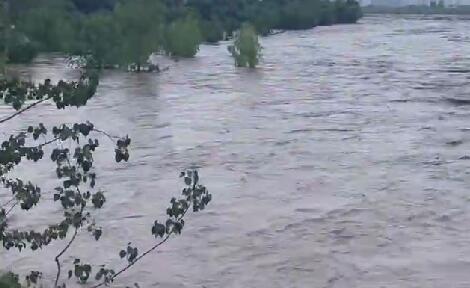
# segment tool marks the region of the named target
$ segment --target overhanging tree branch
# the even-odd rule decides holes
[[[173,232],[168,233],[166,237],[161,241],[150,248],[140,255],[134,260],[110,277],[109,280],[111,282],[121,274],[128,270],[129,269],[133,266],[140,260],[156,249],[167,241],[171,236],[171,235],[175,234],[175,231],[171,231]],[[191,206],[188,206],[183,213],[178,219],[179,220],[183,219],[185,215]],[[93,288],[97,288],[107,284],[109,282],[102,282],[92,287]]]
[[[0,124],[2,124],[27,111],[33,108],[39,104],[49,99],[51,97],[46,97],[31,104],[21,109],[9,116],[0,120]]]
[[[76,238],[78,231],[81,226],[83,219],[83,213],[85,206],[84,202],[83,204],[82,202],[79,215],[80,217],[80,222],[76,224],[75,228],[74,233],[71,239],[61,252],[55,257],[55,261],[57,266],[57,272],[55,281],[54,288],[58,288],[58,282],[60,277],[61,271],[60,258],[70,247]],[[79,186],[75,186],[77,193],[81,195],[81,192]],[[66,159],[66,160],[70,168],[72,166],[68,157],[68,155]]]
[[[76,238],[76,237],[78,233],[79,226],[77,226],[71,239],[68,243],[59,254],[55,257],[55,261],[57,265],[57,272],[55,281],[54,288],[57,288],[58,286],[58,282],[60,277],[61,271],[60,258],[70,247]]]

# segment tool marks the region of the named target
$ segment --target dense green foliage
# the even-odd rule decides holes
[[[28,9],[25,13],[21,15],[21,21],[17,21],[16,29],[28,36],[28,39],[37,44],[39,49],[46,52],[53,51],[68,51],[73,45],[76,28],[75,20],[71,14],[66,12],[72,9],[70,5],[66,5],[67,1],[62,3],[46,4],[37,6],[33,9]]]
[[[261,56],[261,46],[258,40],[258,36],[254,27],[249,24],[244,23],[236,35],[234,43],[232,46],[229,46],[229,50],[234,58],[235,60],[235,65],[239,67],[246,67],[255,68],[258,63]]]
[[[194,17],[186,16],[188,17],[176,19],[173,23],[170,24],[166,32],[165,51],[166,49],[167,53],[173,56],[186,57],[194,57],[197,52],[198,52],[200,43],[202,42],[202,37],[198,23],[198,21]]]
[[[231,37],[232,33],[240,28],[242,23],[251,22],[259,34],[267,34],[277,29],[303,29],[337,23],[355,23],[361,16],[361,9],[355,0],[339,0],[332,2],[324,0],[135,0],[0,0],[2,8],[0,49],[7,52],[9,62],[28,62],[39,52],[61,52],[71,55],[81,55],[88,59],[94,59],[93,66],[124,66],[134,65],[138,68],[146,63],[151,54],[160,52],[179,57],[192,57],[197,53],[199,44],[203,41],[214,42]]]
[[[314,27],[318,25],[328,25],[336,23],[355,23],[362,15],[361,10],[357,2],[352,0],[331,2],[327,0],[267,0],[263,1],[253,0],[188,0],[188,6],[193,8],[198,11],[204,21],[212,23],[218,30],[230,33],[240,27],[241,23],[249,22],[254,24],[257,31],[265,35],[274,29],[305,29]]]
[[[139,67],[146,62],[149,56],[154,52],[158,52],[162,46],[164,26],[165,7],[159,1],[151,0],[134,0],[125,2],[116,6],[114,16],[115,22],[118,28],[118,37],[119,41],[118,50],[119,60],[124,61],[124,64],[130,64],[135,63]]]
[[[80,42],[73,53],[90,56],[93,56],[91,65],[100,67],[114,63],[119,56],[117,49],[119,45],[119,38],[114,35],[118,35],[118,27],[114,24],[114,20],[110,14],[97,13],[85,18],[82,24],[82,28],[79,35]]]
[[[72,0],[73,4],[76,6],[77,10],[83,13],[88,13],[106,10],[112,10],[115,5],[117,2],[117,0]]]

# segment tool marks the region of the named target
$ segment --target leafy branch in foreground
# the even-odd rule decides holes
[[[157,240],[158,238],[163,239],[139,255],[138,247],[132,247],[130,242],[126,249],[120,250],[119,256],[126,259],[128,263],[117,272],[113,270],[102,268],[98,271],[95,277],[96,280],[102,280],[102,282],[92,287],[96,288],[113,282],[115,278],[126,271],[147,255],[163,244],[173,235],[180,235],[185,224],[184,217],[191,207],[193,212],[197,212],[203,210],[213,197],[208,191],[205,186],[199,184],[199,177],[197,171],[189,170],[181,173],[180,177],[183,177],[187,187],[182,190],[182,196],[180,199],[172,198],[170,202],[170,206],[167,210],[167,220],[163,223],[159,223],[157,219],[151,228],[151,232]]]
[[[129,161],[129,148],[131,141],[129,137],[116,137],[95,127],[93,123],[87,121],[82,123],[64,124],[48,127],[41,122],[9,137],[0,144],[0,186],[11,194],[11,198],[0,204],[0,240],[5,250],[16,249],[20,252],[29,249],[36,251],[56,241],[66,241],[53,260],[56,264],[57,270],[53,287],[66,287],[62,280],[62,257],[72,248],[78,234],[85,228],[96,241],[100,240],[104,229],[95,222],[94,214],[103,207],[107,199],[103,190],[97,188],[98,173],[94,163],[94,154],[101,145],[99,137],[103,136],[115,145],[115,162]],[[180,234],[184,225],[184,217],[190,208],[195,212],[203,210],[212,198],[206,188],[199,184],[199,177],[197,171],[186,171],[181,174],[186,185],[180,199],[173,198],[167,211],[168,217],[164,224],[154,221],[151,231],[153,235],[162,240],[141,254],[131,244],[118,254],[127,260],[127,264],[116,272],[103,266],[94,266],[82,262],[77,258],[74,262],[74,267],[68,271],[69,279],[75,276],[80,283],[86,283],[93,272],[97,287],[108,284],[166,241],[173,235]],[[76,81],[69,82],[61,81],[54,85],[49,79],[38,85],[18,80],[0,80],[0,99],[14,108],[16,112],[0,120],[1,125],[46,101],[53,101],[59,110],[69,106],[79,107],[84,106],[95,94],[98,84],[98,77],[96,73],[87,71]],[[56,223],[45,223],[47,227],[40,231],[13,229],[9,226],[10,216],[17,209],[28,211],[48,200],[42,197],[44,193],[39,183],[33,183],[27,179],[13,178],[8,175],[15,169],[21,169],[23,163],[43,161],[48,158],[55,164],[56,187],[53,191],[46,191],[62,209],[62,219]],[[6,287],[20,287],[18,277],[12,273],[0,277],[0,288],[4,281],[15,283]],[[32,271],[25,278],[27,286],[37,284],[42,275],[41,271]]]

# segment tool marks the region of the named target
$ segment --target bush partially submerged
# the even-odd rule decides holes
[[[193,17],[188,16],[185,18],[179,19],[170,24],[167,30],[166,35],[166,44],[165,51],[172,56],[189,58],[190,57],[194,57],[198,51],[200,43],[202,42],[202,38],[200,30],[198,21]]]
[[[259,61],[261,57],[261,46],[259,42],[258,36],[253,26],[249,24],[243,24],[240,30],[236,35],[234,40],[234,44],[228,47],[228,48],[235,60],[235,65],[239,67],[246,67],[255,68]]]

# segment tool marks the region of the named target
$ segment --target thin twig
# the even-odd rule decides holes
[[[8,211],[6,211],[5,216],[5,217],[9,215],[7,214],[10,214],[15,207],[19,204],[19,201],[16,202],[12,205]]]
[[[5,207],[16,199],[16,197],[13,197],[5,203],[1,205],[0,204],[0,208],[4,208]]]
[[[60,137],[57,137],[53,138],[39,145],[38,148],[40,148],[52,143],[60,139]]]
[[[78,223],[80,224],[76,226],[75,229],[74,233],[71,239],[61,252],[55,257],[55,261],[57,265],[57,271],[54,287],[55,288],[59,287],[57,285],[60,277],[61,271],[61,267],[59,259],[70,247],[76,238],[78,231],[81,226],[81,223]],[[80,218],[82,217],[85,206],[83,204],[80,211]],[[76,187],[78,191],[80,190],[78,189],[80,188]]]
[[[101,133],[106,136],[114,142],[116,140],[114,139],[118,139],[121,137],[115,136],[114,136],[102,130],[95,128],[93,128],[93,131],[100,133]]]
[[[110,278],[110,281],[112,281],[116,278],[121,274],[126,271],[139,261],[141,259],[147,255],[166,242],[174,232],[171,232],[161,241],[153,246],[135,259],[135,260],[131,262],[120,270]],[[108,282],[102,282],[94,286],[91,287],[93,288],[97,288],[102,286],[106,284]],[[189,206],[178,219],[179,220],[183,219],[183,218],[188,210],[189,210],[190,206]]]
[[[19,201],[18,201],[14,203],[4,215],[4,218],[3,218],[1,223],[0,224],[2,224],[6,223],[7,219],[6,217],[10,214],[15,207],[16,206],[19,204]]]
[[[9,116],[0,120],[0,124],[1,124],[21,114],[26,111],[31,109],[32,108],[33,108],[39,104],[49,99],[51,97],[46,97],[38,101],[33,103],[26,107],[22,109],[21,109]]]
[[[28,149],[37,148],[41,148],[47,145],[57,141],[60,140],[60,137],[57,137],[53,138],[37,146],[25,147],[24,148]]]
[[[67,251],[74,241],[78,233],[79,226],[78,225],[75,229],[73,236],[71,239],[61,252],[55,257],[55,261],[57,265],[57,272],[55,281],[54,288],[56,288],[59,286],[57,285],[60,277],[61,271],[61,267],[59,259],[63,254]]]

